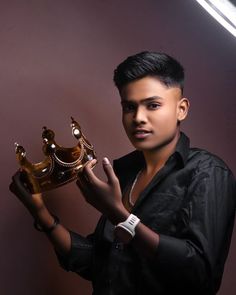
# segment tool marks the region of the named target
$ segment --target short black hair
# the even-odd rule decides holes
[[[164,53],[144,51],[137,54],[130,56],[121,63],[115,70],[113,79],[115,84],[119,91],[121,91],[122,87],[131,82],[143,78],[147,76],[151,76],[155,77],[164,84],[169,87],[174,86],[179,86],[183,94],[184,82],[184,69],[182,65],[176,60],[172,57]]]

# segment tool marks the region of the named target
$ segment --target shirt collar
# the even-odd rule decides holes
[[[142,152],[136,150],[126,155],[119,159],[115,160],[114,161],[114,166],[116,173],[118,173],[125,170],[128,174],[133,172],[136,173],[145,165],[145,160]],[[187,161],[189,152],[190,142],[189,138],[182,132],[180,132],[180,136],[177,143],[175,151],[172,157],[176,157],[178,163],[181,167],[185,166]]]
[[[180,136],[176,146],[176,149],[174,154],[178,157],[177,158],[182,166],[183,167],[185,166],[188,158],[190,145],[190,141],[188,137],[182,132],[180,132]]]

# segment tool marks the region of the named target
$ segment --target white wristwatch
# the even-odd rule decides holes
[[[136,216],[132,214],[130,214],[128,218],[123,222],[120,222],[115,228],[115,232],[116,236],[122,240],[125,240],[126,243],[130,241],[135,235],[135,229],[138,224],[140,221],[140,219]],[[127,232],[129,237],[120,233],[119,229],[121,229],[125,230],[126,234]]]

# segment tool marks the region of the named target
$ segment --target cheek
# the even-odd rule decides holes
[[[163,129],[169,129],[176,125],[177,123],[177,116],[176,109],[174,108],[165,108],[167,109],[162,109],[162,111],[157,114],[155,115],[157,116],[153,116],[152,121],[154,125],[158,125],[163,127]]]

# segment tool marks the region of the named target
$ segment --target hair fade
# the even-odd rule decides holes
[[[176,86],[180,87],[180,88],[183,93],[184,83],[184,69],[180,63],[172,57],[164,53],[144,51],[137,54],[130,56],[117,66],[114,72],[114,76],[113,80],[117,88],[121,91],[122,87],[131,82],[143,78],[147,76],[151,76],[155,77],[168,87]]]

